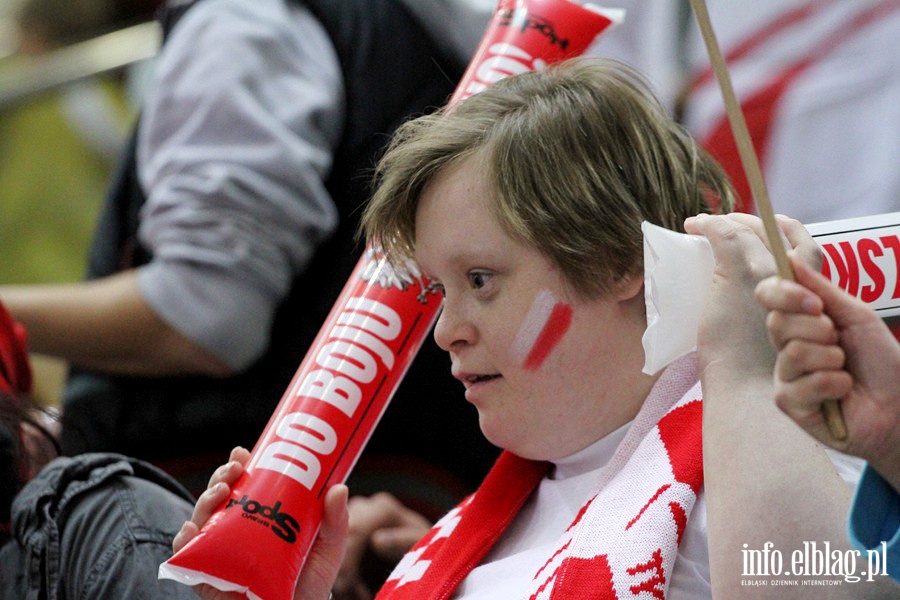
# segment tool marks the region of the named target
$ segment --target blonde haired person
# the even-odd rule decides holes
[[[722,257],[699,353],[676,361],[660,374],[644,375],[641,339],[645,326],[641,220],[680,231],[687,218],[710,211],[711,200],[728,210],[733,195],[721,171],[661,109],[634,71],[604,59],[579,59],[541,72],[510,77],[443,114],[416,119],[399,129],[377,170],[378,188],[362,220],[368,237],[381,243],[394,266],[413,258],[445,297],[434,335],[479,415],[484,436],[505,450],[477,492],[438,522],[397,565],[378,598],[575,598],[598,597],[739,598],[742,593],[740,563],[742,543],[759,549],[766,540],[787,551],[807,538],[847,545],[832,516],[846,510],[848,490],[824,452],[789,424],[761,394],[771,396],[771,353],[751,285],[775,269],[753,216],[729,218],[734,235],[707,229],[708,220],[691,221],[694,231],[709,234]],[[298,585],[296,598],[325,598],[337,574],[347,527],[342,487],[336,486],[327,498],[325,523]],[[213,479],[175,542],[176,550],[190,539],[240,475],[248,453],[239,450]],[[753,271],[731,259],[733,242],[754,256]],[[715,393],[701,411],[701,376]],[[807,241],[788,230],[789,239]],[[817,502],[805,502],[814,489]]]

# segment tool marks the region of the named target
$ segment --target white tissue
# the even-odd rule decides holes
[[[647,326],[642,341],[645,354],[644,373],[653,375],[678,358],[695,350],[700,319],[711,285],[715,264],[710,244],[705,237],[679,233],[645,222],[641,223],[644,236],[644,271]]]
[[[676,359],[695,349],[700,318],[710,287],[715,264],[710,244],[705,237],[678,233],[644,222],[641,227],[644,234],[645,293],[647,325],[642,341],[645,353],[644,373],[655,374]],[[823,251],[824,273],[836,285],[867,303],[883,318],[900,316],[900,227],[900,212],[805,225],[807,230]]]

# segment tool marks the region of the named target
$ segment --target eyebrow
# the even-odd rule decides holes
[[[496,262],[496,259],[489,256],[485,256],[485,252],[472,251],[467,249],[467,251],[455,253],[447,257],[442,258],[442,262],[452,268],[463,268],[467,269],[473,266],[483,265],[487,268],[487,263]],[[423,271],[427,271],[420,263],[420,267]]]

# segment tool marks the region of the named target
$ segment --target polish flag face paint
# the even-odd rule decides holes
[[[552,293],[546,290],[542,290],[537,295],[517,334],[513,344],[513,353],[526,370],[532,371],[537,370],[562,339],[570,327],[572,319],[572,306],[558,301]]]

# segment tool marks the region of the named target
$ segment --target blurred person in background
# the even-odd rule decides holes
[[[96,232],[87,282],[56,286],[4,286],[0,295],[12,313],[30,329],[33,351],[59,356],[73,364],[63,404],[63,452],[114,451],[162,464],[191,487],[204,486],[209,473],[235,444],[252,445],[264,427],[363,250],[353,239],[360,210],[368,197],[369,171],[394,128],[407,118],[442,106],[455,88],[487,24],[488,12],[472,9],[468,2],[422,2],[377,1],[204,0],[172,4],[162,18],[167,34],[138,123],[124,153]],[[354,472],[350,487],[355,494],[389,489],[425,514],[437,516],[475,486],[499,452],[480,437],[474,411],[451,398],[454,384],[439,349],[428,347],[417,357]]]

